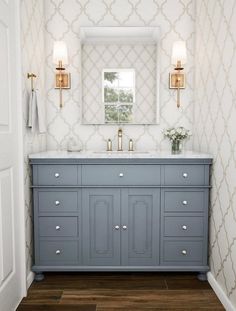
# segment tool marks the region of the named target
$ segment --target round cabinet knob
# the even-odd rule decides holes
[[[125,174],[121,173],[120,172],[119,177],[123,177],[124,175]]]
[[[182,250],[182,253],[184,256],[187,255],[187,251],[186,250]]]
[[[115,227],[116,230],[119,230],[120,227],[117,225]]]
[[[60,205],[60,201],[56,200],[55,203],[56,206]]]
[[[60,230],[60,226],[56,226],[56,230]]]
[[[188,174],[187,173],[183,173],[183,178],[187,178],[188,176]]]
[[[54,177],[55,175],[55,178],[59,178],[60,176],[60,174],[59,173],[55,173]]]
[[[58,255],[62,252],[60,250],[56,250],[56,254]]]
[[[188,202],[185,200],[181,203],[184,205],[187,205]]]
[[[125,224],[122,228],[124,229],[122,230],[126,230],[127,228],[127,226]]]
[[[183,225],[182,228],[183,230],[187,230],[187,226],[185,225]]]

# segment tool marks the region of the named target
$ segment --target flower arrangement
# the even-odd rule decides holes
[[[170,128],[165,130],[164,132],[164,136],[170,139],[170,140],[172,144],[172,152],[175,153],[179,153],[180,151],[180,144],[182,141],[183,140],[187,138],[191,135],[189,130],[188,130],[183,127],[180,127],[176,128]]]

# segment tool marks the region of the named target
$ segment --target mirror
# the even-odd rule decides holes
[[[81,86],[82,116],[83,124],[157,124],[159,121],[159,55],[158,50],[159,28],[155,27],[81,27],[80,31],[81,51]]]

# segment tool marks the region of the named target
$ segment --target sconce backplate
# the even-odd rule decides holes
[[[71,87],[71,77],[70,73],[56,73],[55,78],[55,89],[70,89]],[[61,88],[60,85],[60,78],[61,80]]]
[[[183,73],[179,73],[173,72],[175,73],[170,73],[169,76],[169,88],[171,89],[175,89],[179,88],[180,89],[184,89],[185,87],[185,74]]]

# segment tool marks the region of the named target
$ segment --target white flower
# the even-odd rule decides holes
[[[173,129],[170,131],[170,135],[174,135],[176,133],[175,130],[176,129]]]

